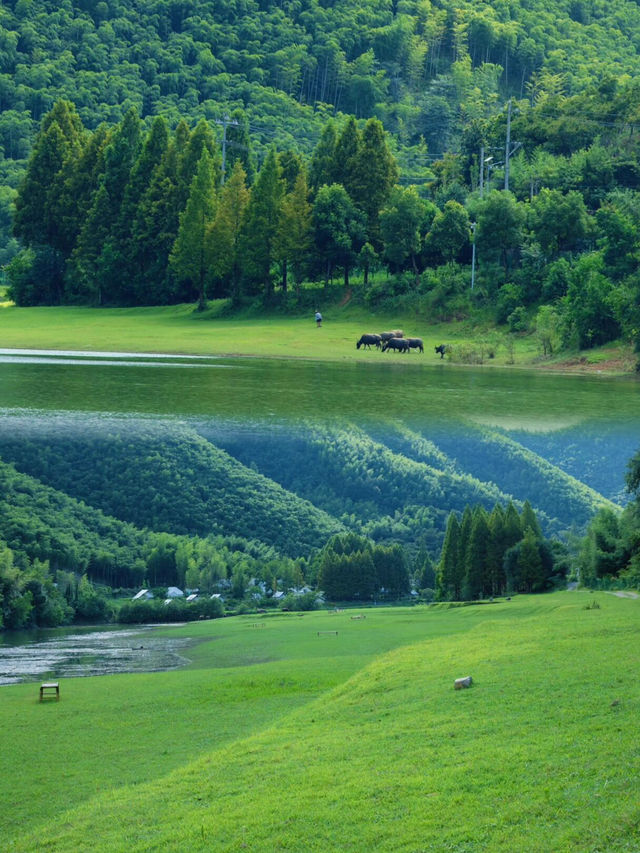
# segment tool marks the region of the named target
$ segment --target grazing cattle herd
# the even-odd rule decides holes
[[[356,347],[358,350],[362,347],[369,350],[373,345],[384,353],[390,350],[406,353],[412,349],[416,349],[421,353],[425,352],[422,338],[405,338],[402,330],[397,329],[378,333],[371,333],[363,334],[356,343]],[[442,359],[449,348],[447,345],[435,346],[435,352],[440,354]]]

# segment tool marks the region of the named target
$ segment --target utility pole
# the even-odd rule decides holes
[[[508,191],[509,189],[509,161],[511,141],[511,98],[508,102],[507,115],[506,144],[505,147],[505,172],[504,189]]]
[[[471,282],[471,290],[474,290],[475,278],[476,252],[475,231],[476,225],[475,221],[470,224],[472,235],[472,259]]]
[[[480,198],[483,198],[484,174],[484,166],[485,164],[484,159],[484,155],[485,149],[483,143],[480,147],[480,155],[479,188],[479,192]]]
[[[238,126],[239,122],[236,120],[230,120],[229,114],[225,115],[223,120],[216,120],[215,123],[223,126],[222,151],[221,184],[224,185],[225,181],[226,159],[226,149],[227,141],[226,136],[227,126]]]

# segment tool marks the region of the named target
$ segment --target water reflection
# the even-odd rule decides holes
[[[164,671],[181,667],[190,662],[184,653],[195,643],[192,639],[157,635],[153,626],[142,626],[125,630],[119,629],[56,630],[0,636],[0,685],[19,683],[54,678],[89,676],[124,673]]]

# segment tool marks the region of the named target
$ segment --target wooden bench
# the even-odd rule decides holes
[[[59,688],[59,682],[51,682],[49,683],[42,683],[40,687],[40,699],[41,703],[45,698],[55,698],[58,702],[60,697]]]
[[[318,631],[317,634],[318,637],[323,636],[338,636],[338,631]]]

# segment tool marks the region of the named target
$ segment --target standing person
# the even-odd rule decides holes
[[[320,327],[322,324],[322,316],[320,312],[316,310],[315,317],[317,327]]]

